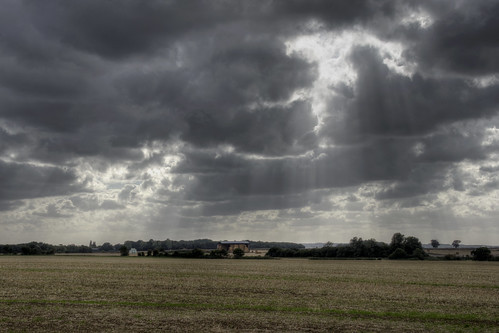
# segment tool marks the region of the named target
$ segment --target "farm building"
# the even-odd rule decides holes
[[[249,248],[249,242],[247,241],[222,241],[217,244],[217,249],[220,250],[225,249],[227,252],[232,253],[234,249],[240,248],[241,249],[246,253],[250,251]]]

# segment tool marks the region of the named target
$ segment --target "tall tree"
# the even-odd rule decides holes
[[[458,248],[460,246],[461,240],[454,240],[452,243],[452,245],[454,248]]]
[[[403,244],[404,247],[403,248],[409,256],[410,255],[411,255],[418,249],[422,250],[422,245],[418,238],[413,236],[409,236],[405,238]]]
[[[434,239],[432,239],[431,242],[431,246],[434,248],[438,248],[440,244],[438,240]]]
[[[390,251],[392,252],[396,250],[398,248],[404,248],[403,244],[405,238],[403,234],[399,233],[394,233],[396,234],[393,234],[390,245]]]

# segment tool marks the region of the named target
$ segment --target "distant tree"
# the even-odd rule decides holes
[[[226,250],[224,249],[217,250],[219,249],[215,250],[211,250],[210,253],[210,257],[215,258],[223,258],[227,257],[228,254]]]
[[[369,257],[386,257],[388,253],[388,246],[387,244],[382,242],[378,242],[374,239],[367,239],[369,240],[364,240],[364,245],[366,249],[368,258]]]
[[[112,251],[114,250],[114,246],[108,242],[103,243],[100,247],[100,250],[103,251]]]
[[[405,238],[403,242],[403,248],[406,252],[409,255],[413,255],[415,251],[415,250],[420,249],[422,252],[422,245],[418,238],[413,236],[409,236]]]
[[[282,252],[280,248],[276,247],[272,247],[267,251],[266,256],[273,257],[279,257],[281,253]]]
[[[472,257],[473,255],[473,260],[482,261],[490,260],[492,258],[490,249],[486,247],[481,247],[471,251]]]
[[[192,250],[191,251],[189,255],[190,257],[195,258],[200,258],[204,256],[204,254],[203,250],[196,248]]]
[[[393,234],[390,245],[390,251],[392,252],[396,250],[398,248],[404,248],[404,244],[403,246],[404,240],[405,238],[403,234],[399,233],[394,233],[396,234]]]
[[[233,252],[234,258],[238,259],[243,257],[245,254],[244,250],[239,248],[237,248],[233,250]]]
[[[3,245],[2,249],[2,253],[10,254],[13,253],[13,248],[11,246],[7,245]]]
[[[29,255],[31,254],[30,247],[26,246],[22,246],[21,251],[22,255]]]
[[[407,254],[405,250],[401,248],[397,248],[395,251],[388,256],[388,259],[403,259],[407,258]]]
[[[461,241],[462,240],[455,240],[452,242],[452,246],[457,249],[460,245]]]
[[[356,257],[366,257],[367,255],[367,249],[361,237],[355,237],[351,239],[349,244],[352,249],[353,249],[355,258]]]
[[[431,246],[434,248],[438,248],[440,244],[438,240],[434,239],[432,240],[431,241]]]
[[[48,255],[55,254],[55,247],[52,245],[44,243],[32,242],[25,244],[19,244],[19,249],[22,254],[25,255]],[[13,249],[13,253],[15,253],[19,252],[19,251]],[[16,247],[18,246],[13,246]]]
[[[355,249],[349,245],[345,246],[341,246],[337,248],[336,256],[339,257],[354,257],[355,253]]]
[[[326,242],[323,246],[323,248],[329,248],[334,247],[334,243],[330,241]]]
[[[128,248],[124,245],[123,244],[120,248],[120,255],[123,256],[128,256],[129,252]]]
[[[336,257],[337,255],[338,248],[337,247],[329,246],[325,246],[321,249],[321,256],[326,257]],[[299,251],[305,251],[307,250],[303,249]]]
[[[424,250],[418,248],[416,249],[415,249],[412,255],[412,257],[417,258],[421,260],[423,260],[427,255]]]

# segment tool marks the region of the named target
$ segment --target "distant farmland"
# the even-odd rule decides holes
[[[443,257],[446,255],[455,255],[459,257],[463,257],[463,258],[467,256],[471,257],[472,256],[471,251],[472,251],[476,248],[438,248],[436,249],[432,248],[428,248],[424,250],[432,256],[439,257]],[[491,255],[495,257],[499,256],[499,248],[495,247],[488,248],[491,250]]]
[[[277,260],[225,260],[84,256],[0,256],[0,331],[108,331],[112,330],[141,331],[218,331],[239,330],[262,331],[406,331],[459,331],[496,332],[499,325],[499,262],[445,261],[378,261],[285,259]]]

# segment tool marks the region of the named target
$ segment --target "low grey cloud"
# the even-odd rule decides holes
[[[1,200],[0,200],[0,211],[8,211],[16,209],[21,207],[24,205],[22,201]]]
[[[68,218],[72,217],[72,215],[63,213],[63,210],[68,208],[69,207],[64,207],[64,205],[56,204],[48,204],[43,211],[37,211],[32,214],[34,215],[46,218]]]
[[[81,211],[85,212],[99,210],[110,210],[121,209],[125,207],[114,200],[108,199],[99,199],[96,195],[92,194],[86,194],[84,195],[76,195],[69,198],[73,207]]]
[[[486,166],[480,167],[480,171],[482,172],[489,173],[494,173],[499,171],[499,165],[497,166]]]
[[[133,201],[135,197],[136,193],[135,191],[136,187],[137,186],[133,185],[128,184],[122,189],[118,195],[118,198],[120,201],[125,203]]]

